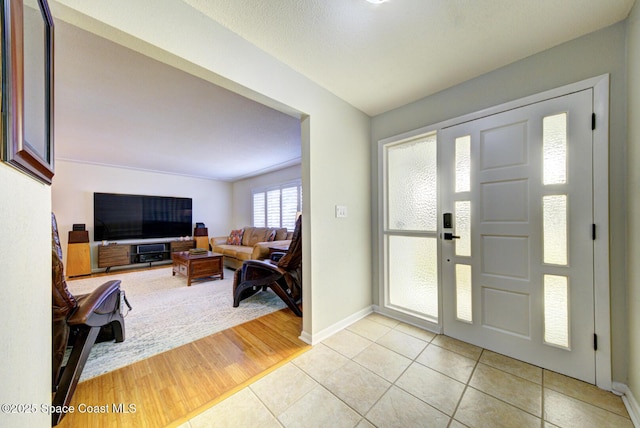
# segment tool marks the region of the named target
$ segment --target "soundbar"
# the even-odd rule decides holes
[[[160,243],[162,244],[145,244],[137,245],[137,247],[136,252],[139,254],[164,252],[165,250],[165,244]]]

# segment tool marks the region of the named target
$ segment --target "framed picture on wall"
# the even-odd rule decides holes
[[[2,160],[45,183],[51,184],[54,172],[53,109],[53,53],[54,47],[53,20],[47,0],[2,0],[2,39],[1,43],[2,55]]]

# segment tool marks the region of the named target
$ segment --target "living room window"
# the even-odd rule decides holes
[[[295,227],[296,214],[302,210],[302,187],[300,181],[296,181],[261,189],[255,189],[252,191],[253,207],[253,227],[282,227],[292,232]]]

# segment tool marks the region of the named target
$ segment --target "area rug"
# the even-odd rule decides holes
[[[219,279],[199,282],[195,281],[188,288],[185,276],[172,276],[172,269],[170,267],[68,281],[68,286],[72,294],[77,295],[89,293],[107,280],[118,279],[122,281],[121,285],[133,309],[127,313],[125,308],[125,341],[120,343],[108,342],[94,344],[80,380],[84,380],[97,376],[182,345],[286,307],[284,303],[270,290],[262,292],[242,301],[238,308],[233,308],[232,288],[233,278],[233,271],[225,269],[223,281]]]

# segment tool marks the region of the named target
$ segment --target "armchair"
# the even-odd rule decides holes
[[[253,295],[270,287],[287,305],[299,318],[303,315],[299,305],[302,298],[302,244],[301,215],[297,220],[289,249],[278,261],[248,260],[243,262],[242,267],[236,271],[233,284],[234,301],[233,306],[238,307],[241,300]]]
[[[62,261],[62,253],[55,216],[52,212],[52,304],[53,308],[52,339],[52,388],[54,393],[53,402],[54,409],[61,409],[69,405],[90,351],[100,332],[105,327],[111,330],[110,336],[118,342],[124,341],[124,320],[120,312],[121,293],[119,280],[108,281],[89,294],[74,296],[69,292],[64,275],[64,267]],[[52,416],[52,426],[58,425],[65,413],[54,412]],[[67,345],[73,346],[66,365],[62,365]]]

